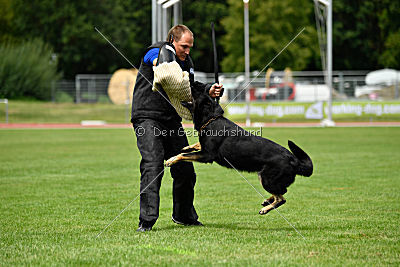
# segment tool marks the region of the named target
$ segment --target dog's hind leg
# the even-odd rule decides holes
[[[271,197],[263,201],[264,202],[260,204],[263,206],[264,206],[264,207],[269,205],[273,203],[275,200],[274,196],[272,195]]]
[[[265,207],[260,210],[259,214],[262,215],[266,214],[272,210],[277,208],[286,203],[286,199],[282,196],[287,192],[287,186],[289,186],[291,182],[293,182],[289,175],[281,168],[278,166],[276,166],[273,164],[263,166],[263,170],[258,173],[259,178],[262,185],[264,189],[273,195],[270,198],[265,200],[262,204]]]
[[[275,199],[273,195],[267,199],[266,199],[261,203],[262,207],[263,205],[264,207],[269,205],[273,203],[275,200]],[[259,172],[258,177],[261,184],[262,184],[262,177],[260,173]]]
[[[272,210],[277,208],[286,203],[286,202],[285,198],[281,195],[274,195],[267,200],[269,204],[260,210],[259,213],[260,215],[264,215],[271,211]],[[273,198],[273,202],[271,204],[271,202]],[[263,205],[265,203],[264,201]]]

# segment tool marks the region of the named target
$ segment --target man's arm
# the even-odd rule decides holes
[[[159,48],[152,48],[145,54],[144,59],[143,58],[145,64],[152,65],[156,65],[159,52]]]
[[[156,66],[158,62],[159,65],[160,64],[166,62],[171,62],[176,61],[175,51],[173,47],[172,46],[168,44],[164,44],[161,48],[153,48],[149,50],[148,50],[143,59],[145,64],[150,65]]]

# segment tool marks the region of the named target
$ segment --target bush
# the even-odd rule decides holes
[[[74,102],[74,98],[69,94],[67,92],[59,91],[58,91],[55,96],[55,100],[56,102],[65,103],[72,103]]]
[[[49,100],[51,96],[51,86],[52,82],[60,78],[60,74],[57,71],[57,64],[56,60],[52,58],[53,53],[51,48],[39,40],[34,40],[18,44],[4,44],[0,45],[0,98],[7,98],[12,99],[28,97],[43,100]]]

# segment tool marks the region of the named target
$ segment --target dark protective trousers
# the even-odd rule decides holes
[[[189,145],[181,123],[177,122],[163,122],[150,119],[142,119],[137,121],[133,124],[137,140],[137,145],[141,154],[142,158],[140,165],[141,178],[140,189],[140,208],[139,225],[143,225],[147,227],[153,226],[159,216],[159,209],[160,199],[159,194],[163,173],[165,160],[180,153],[181,148]],[[193,164],[189,162],[181,162],[174,165],[170,168],[171,175],[173,179],[173,212],[172,216],[177,220],[184,223],[190,223],[197,220],[198,216],[193,205],[194,195],[194,188],[196,180]]]

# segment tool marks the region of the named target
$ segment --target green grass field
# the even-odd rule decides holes
[[[194,164],[198,177],[194,204],[205,227],[185,227],[174,224],[170,219],[172,210],[171,178],[168,170],[162,182],[160,217],[152,232],[136,233],[140,203],[136,200],[99,238],[95,237],[139,194],[139,155],[132,130],[126,129],[30,130],[0,130],[0,266],[41,265],[132,265],[140,266],[164,265],[212,265],[291,266],[328,265],[375,266],[400,264],[400,195],[399,190],[400,128],[263,128],[263,135],[285,146],[288,139],[293,140],[311,156],[315,165],[315,172],[311,178],[298,177],[285,196],[288,203],[264,216],[257,215],[263,200],[236,172],[216,165]],[[268,196],[259,183],[256,174],[242,173],[264,196]],[[296,227],[300,236],[280,215]]]

